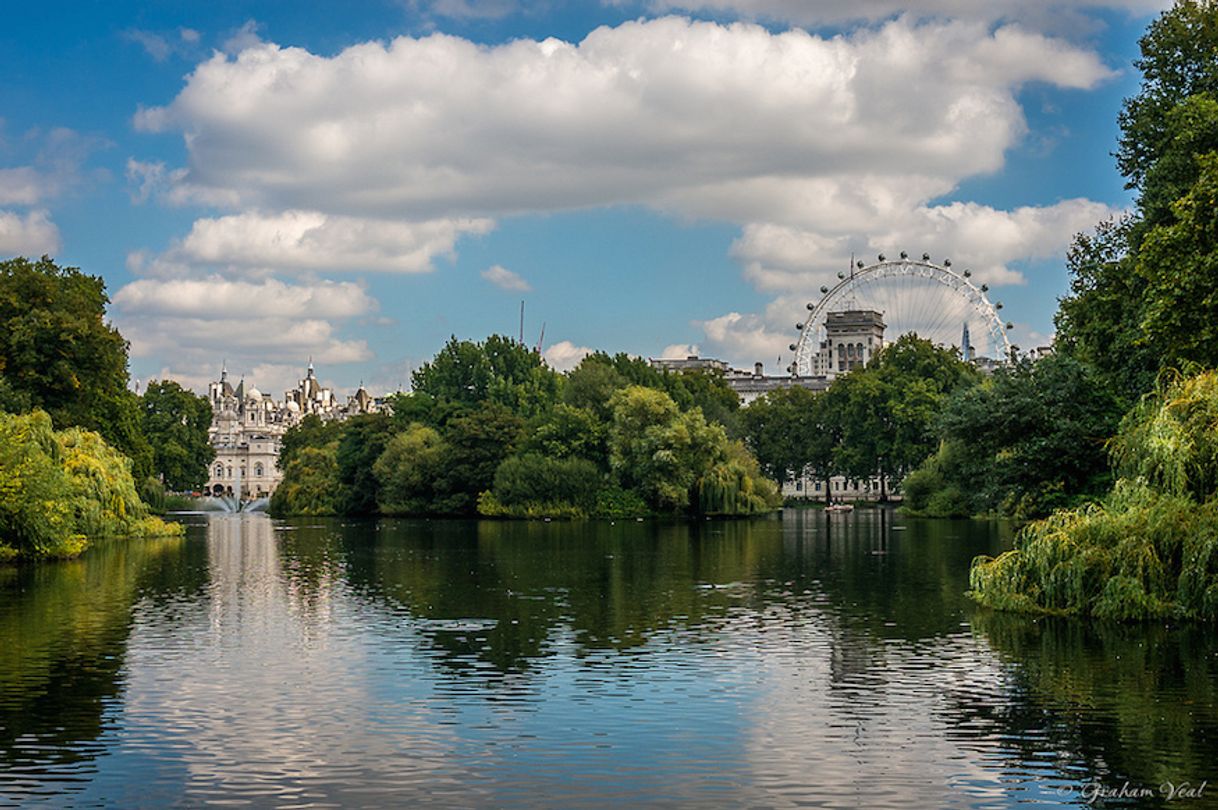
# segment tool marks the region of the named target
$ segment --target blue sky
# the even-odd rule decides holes
[[[1161,0],[1062,2],[692,0],[517,3],[513,0],[386,0],[361,3],[49,3],[9,7],[0,42],[0,255],[53,255],[107,279],[114,319],[132,344],[132,373],[140,379],[169,376],[201,388],[226,359],[231,371],[276,394],[294,380],[311,355],[324,379],[342,387],[394,388],[449,338],[517,332],[520,300],[526,300],[526,341],[536,343],[544,322],[546,357],[564,369],[590,347],[653,356],[695,350],[744,365],[781,356],[805,301],[855,254],[922,250],[967,264],[1005,303],[1016,343],[1046,342],[1057,298],[1067,287],[1063,256],[1071,234],[1129,205],[1111,160],[1121,99],[1136,89],[1136,42]]]

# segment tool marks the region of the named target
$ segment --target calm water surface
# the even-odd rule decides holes
[[[1205,807],[1218,804],[1218,785],[1166,802],[1159,786],[1218,782],[1218,645],[1210,628],[1098,625],[1010,617],[975,608],[963,597],[971,558],[1009,547],[1010,530],[995,523],[906,520],[876,509],[844,515],[789,511],[781,520],[693,523],[501,523],[445,521],[274,521],[264,516],[191,516],[186,539],[103,545],[76,562],[0,570],[0,804],[63,806],[370,806],[995,807],[1064,805]]]

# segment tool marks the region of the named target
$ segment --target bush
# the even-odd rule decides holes
[[[615,519],[646,517],[653,514],[645,499],[637,492],[614,485],[610,485],[601,491],[598,495],[593,514],[597,517]]]
[[[148,507],[140,498],[131,474],[131,461],[105,442],[99,434],[78,428],[55,432],[46,412],[38,411],[22,416],[0,414],[0,559],[63,557],[77,556],[94,538],[181,535],[184,531],[180,525],[166,523],[150,515]]]
[[[503,504],[510,507],[544,503],[567,504],[586,511],[594,506],[598,492],[603,484],[602,476],[594,464],[586,460],[578,458],[556,459],[530,453],[505,459],[496,470],[493,489],[496,499]]]
[[[1120,620],[1151,619],[1168,617],[1218,619],[1218,500],[1199,505],[1186,497],[1155,492],[1143,483],[1121,480],[1103,504],[1056,512],[1048,518],[1028,525],[1019,535],[1016,548],[995,559],[983,556],[975,559],[970,575],[970,595],[980,603],[997,609],[1092,616]]]

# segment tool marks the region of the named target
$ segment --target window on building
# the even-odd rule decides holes
[[[215,478],[222,478],[224,473],[223,465],[218,464],[215,468]]]
[[[264,473],[264,469],[262,463],[257,463],[254,468],[256,477],[262,477]]]

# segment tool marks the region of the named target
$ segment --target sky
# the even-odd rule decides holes
[[[929,253],[967,267],[1003,301],[1013,341],[1027,347],[1050,341],[1057,299],[1069,288],[1064,256],[1072,237],[1131,205],[1113,162],[1121,100],[1137,90],[1137,40],[1164,0],[583,0],[408,0],[150,3],[83,1],[10,5],[0,32],[0,257],[48,255],[106,280],[112,320],[129,341],[134,379],[170,378],[201,391],[222,368],[275,395],[296,383],[311,358],[321,379],[345,392],[363,383],[376,394],[396,390],[449,339],[517,333],[524,300],[526,341],[562,370],[594,348],[651,357],[699,354],[775,370],[810,299],[856,256]]]

